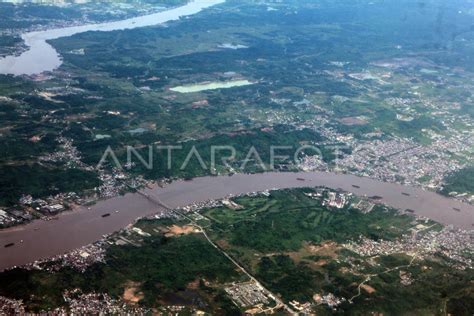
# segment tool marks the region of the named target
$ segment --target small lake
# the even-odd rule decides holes
[[[218,82],[214,82],[198,84],[178,86],[169,89],[174,92],[185,93],[192,93],[204,91],[209,90],[223,89],[227,89],[235,87],[245,86],[255,84],[247,80],[231,80],[233,81]]]

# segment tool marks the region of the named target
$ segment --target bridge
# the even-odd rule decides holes
[[[141,191],[136,191],[138,194],[144,197],[151,202],[159,206],[164,208],[166,210],[172,211],[174,208],[167,205],[156,197],[150,195]]]

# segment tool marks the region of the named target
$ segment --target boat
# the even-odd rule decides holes
[[[370,199],[375,200],[380,200],[384,198],[382,196],[378,196],[377,195],[369,197]]]
[[[454,208],[452,209],[458,212],[461,212],[461,209],[457,208]]]
[[[15,245],[14,243],[9,243],[7,244],[3,247],[7,248],[11,247]]]
[[[411,195],[408,193],[402,192],[402,195],[409,196]]]
[[[305,181],[305,179],[303,178],[297,178],[298,181]]]
[[[107,214],[102,215],[103,218],[108,217],[112,214],[109,213],[105,213]]]
[[[415,211],[411,209],[406,209],[405,212],[411,213],[415,213]]]
[[[352,185],[352,187],[359,189],[360,189],[360,186],[356,185]]]

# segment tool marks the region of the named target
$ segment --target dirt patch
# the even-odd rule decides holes
[[[330,262],[326,259],[321,259],[313,263],[316,267],[317,266],[321,267],[326,265]]]
[[[91,113],[88,113],[84,114],[75,114],[69,115],[65,117],[65,120],[72,121],[82,121],[90,119],[95,118],[98,116],[96,115]]]
[[[174,225],[170,226],[165,234],[166,237],[172,237],[176,236],[192,234],[192,233],[196,233],[200,232],[198,229],[193,226],[189,225],[181,226]]]
[[[309,243],[305,243],[304,247],[310,254],[328,257],[335,259],[338,255],[337,256],[337,251],[342,248],[336,243],[334,242],[325,242],[319,245],[314,245]]]
[[[372,294],[372,293],[376,292],[375,288],[371,287],[370,285],[364,284],[362,286],[361,284],[361,289],[362,289],[368,293],[368,294]]]
[[[200,280],[198,279],[195,280],[187,284],[187,288],[193,290],[198,290],[200,285]]]
[[[349,268],[347,267],[343,267],[339,269],[340,272],[344,274],[346,274],[351,272]]]
[[[59,94],[55,94],[50,92],[39,92],[38,95],[39,96],[46,100],[50,102],[57,103],[64,103],[64,101],[54,99],[54,97],[59,96]]]
[[[319,245],[315,245],[309,242],[304,242],[302,248],[298,251],[294,252],[290,252],[284,253],[287,255],[297,264],[304,260],[311,260],[310,265],[316,268],[325,265],[330,261],[338,257],[337,252],[341,247],[337,243],[333,242],[326,242]],[[316,256],[320,259],[312,258]]]
[[[304,253],[298,252],[288,252],[290,253],[286,253],[293,261],[296,264],[300,263],[300,262],[304,256]]]
[[[357,117],[344,117],[346,118],[341,118],[339,121],[343,124],[349,126],[356,126],[365,125],[368,123],[366,119],[365,118]]]
[[[139,290],[140,284],[140,283],[129,281],[131,282],[127,282],[124,289],[123,298],[126,302],[130,303],[135,304],[142,300],[144,298],[144,294]]]
[[[223,249],[229,249],[230,247],[230,245],[228,241],[224,239],[221,239],[217,241],[216,240],[216,244]]]

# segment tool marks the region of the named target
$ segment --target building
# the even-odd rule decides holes
[[[44,210],[44,211],[50,214],[56,214],[65,210],[65,207],[63,205],[59,204],[54,204],[52,205],[48,205],[42,209]]]

